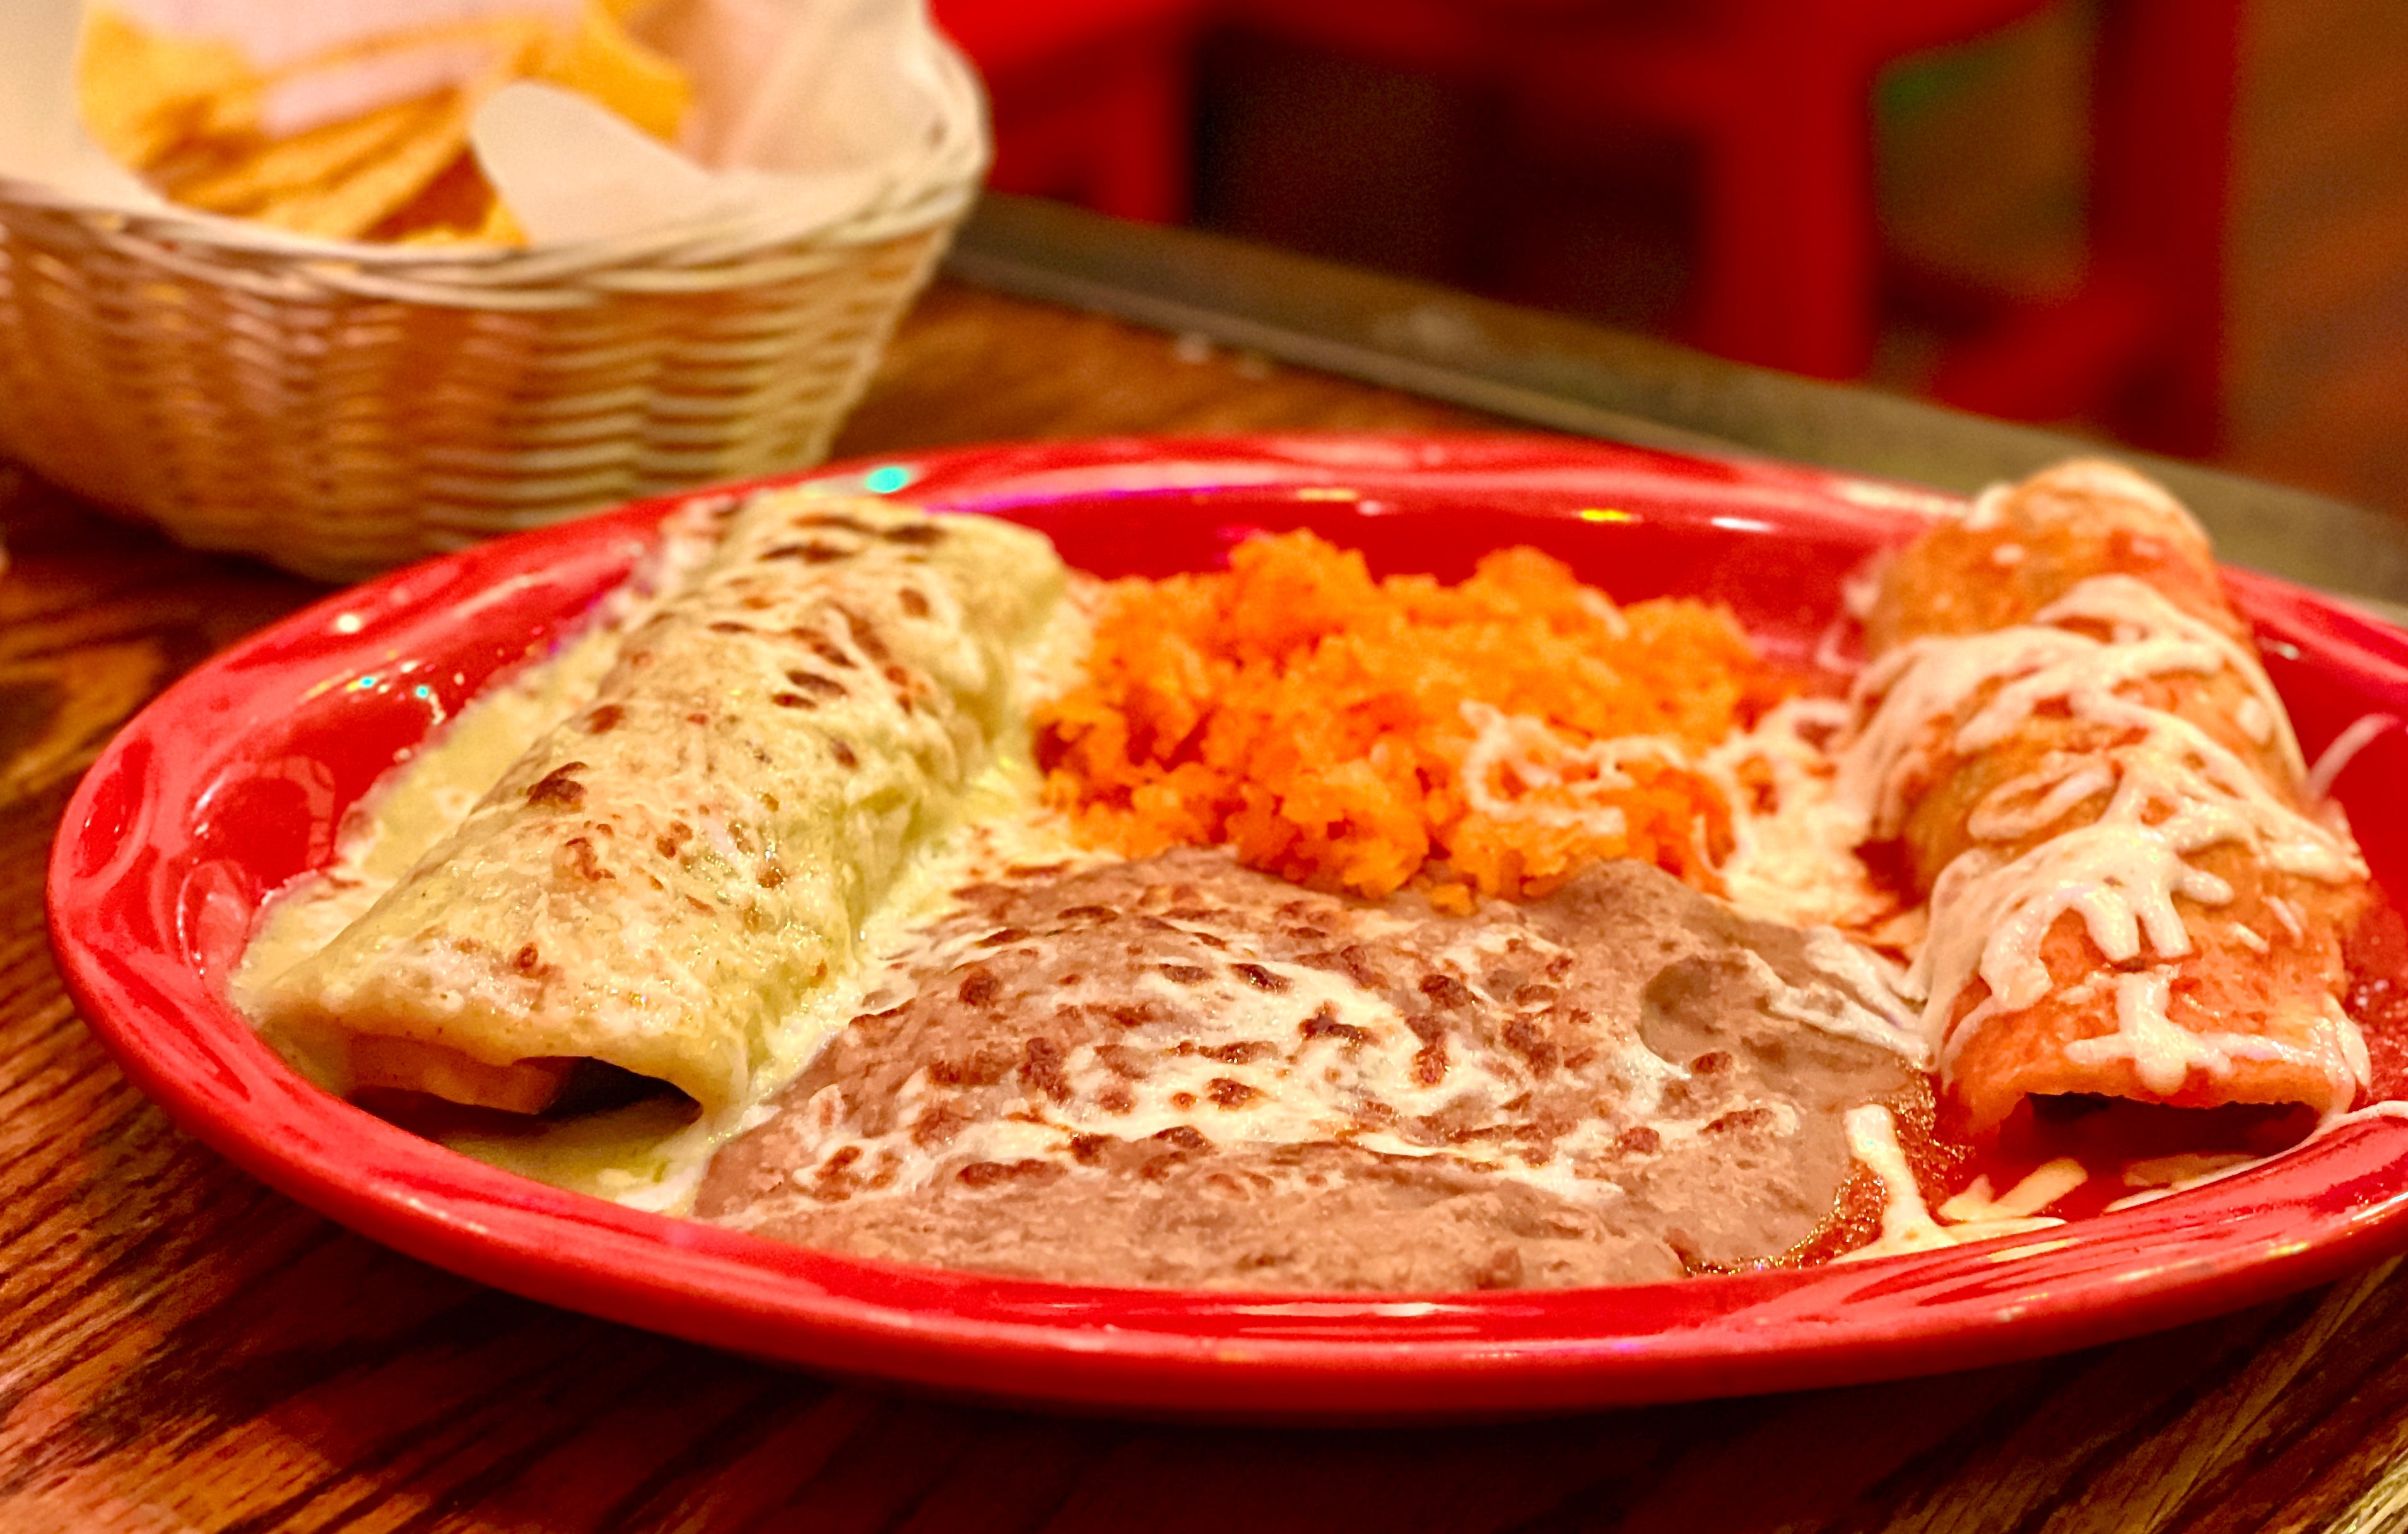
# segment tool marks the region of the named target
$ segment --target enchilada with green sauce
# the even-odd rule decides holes
[[[669,1084],[717,1117],[750,1100],[779,1020],[851,965],[860,922],[921,846],[941,831],[999,741],[1018,729],[1014,658],[1042,633],[1064,591],[1065,571],[1043,538],[989,518],[930,515],[880,500],[771,492],[731,505],[719,550],[625,637],[593,698],[523,753],[459,824],[323,949],[257,988],[253,1008],[267,1031],[337,1091],[402,1090],[466,1105],[530,1113],[550,1107],[595,1063]]]

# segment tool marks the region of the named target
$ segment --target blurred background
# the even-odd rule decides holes
[[[2231,466],[2408,515],[2408,7],[2396,0],[934,0],[938,18],[982,66],[995,101],[999,189],[1064,198],[1121,216],[1199,225],[1690,342],[1728,357],[1899,391]]]

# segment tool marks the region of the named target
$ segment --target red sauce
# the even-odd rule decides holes
[[[2344,959],[2352,980],[2344,998],[2344,1009],[2358,1022],[2369,1050],[2372,1100],[2408,1098],[2408,924],[2387,898],[2377,897],[2344,942]]]
[[[1917,1124],[1899,1113],[1900,1139],[1916,1168],[1927,1202],[1936,1206],[1980,1176],[1987,1176],[1993,1195],[2002,1195],[2047,1161],[2070,1156],[2083,1163],[2091,1177],[2044,1211],[2056,1218],[2079,1219],[2103,1211],[2108,1204],[2143,1190],[2124,1181],[2124,1168],[2135,1162],[2186,1154],[2270,1156],[2298,1144],[2315,1130],[2317,1115],[2305,1106],[2234,1104],[2209,1110],[2183,1109],[2085,1096],[2035,1098],[2017,1109],[1990,1142],[1977,1145],[1950,1131],[1944,1112],[1939,1124]],[[2408,924],[2387,899],[2377,897],[2344,943],[2350,982],[2343,1001],[2369,1046],[2372,1091],[2364,1101],[2408,1098]]]

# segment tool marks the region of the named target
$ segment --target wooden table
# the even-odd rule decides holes
[[[120,1076],[66,1001],[43,938],[39,887],[51,835],[75,778],[124,718],[201,657],[319,592],[246,562],[188,553],[25,481],[0,490],[0,527],[12,565],[0,579],[0,1530],[732,1530],[1518,1529],[2377,1530],[2408,1525],[2408,1277],[2383,1270],[2224,1320],[2057,1359],[1881,1386],[1467,1428],[1366,1431],[1244,1430],[1077,1420],[953,1405],[817,1381],[502,1295],[390,1253],[274,1194],[179,1134]],[[838,451],[870,454],[991,437],[1285,428],[1484,428],[1471,413],[1020,301],[940,286],[913,316]]]

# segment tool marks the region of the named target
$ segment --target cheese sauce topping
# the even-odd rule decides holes
[[[2245,648],[2134,577],[2109,574],[2082,581],[2023,625],[1968,635],[1915,638],[1868,666],[1853,691],[1865,723],[1842,753],[1835,796],[1866,839],[1895,837],[1936,738],[1945,752],[1970,755],[1999,744],[2050,707],[2116,733],[2114,743],[2098,750],[2052,753],[2038,768],[1993,787],[1973,809],[1967,828],[1980,842],[2011,842],[2039,832],[2103,792],[2110,799],[2098,818],[2009,858],[1984,845],[1966,850],[1942,871],[1931,894],[1930,935],[1909,973],[1909,986],[1924,997],[1924,1029],[1944,1069],[1977,1026],[2036,1004],[2053,986],[2040,946],[2057,918],[2072,911],[2109,961],[2183,957],[2194,947],[2176,897],[2210,909],[2232,901],[2230,882],[2189,860],[2209,846],[2238,842],[2276,871],[2332,883],[2366,875],[2351,841],[2286,804],[2243,761],[2189,720],[2125,695],[2135,682],[2174,675],[2234,675],[2254,705],[2250,733],[2301,776],[2300,753],[2265,671]],[[2365,1082],[2365,1047],[2353,1023],[2328,1007],[2308,1042],[2186,1031],[2167,1018],[2170,973],[2161,968],[2116,977],[2116,1033],[2075,1045],[2079,1059],[2130,1058],[2153,1091],[2173,1092],[2191,1068],[2224,1075],[2235,1058],[2278,1058],[2308,1066],[2338,1081]],[[1958,1021],[1958,997],[1977,975],[1990,995]]]

